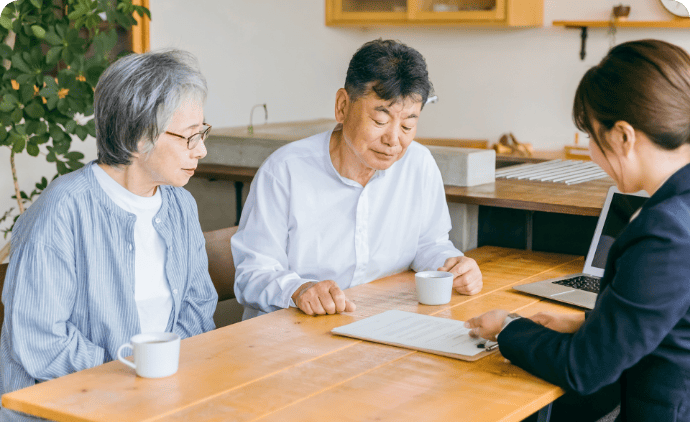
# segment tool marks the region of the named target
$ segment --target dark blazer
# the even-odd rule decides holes
[[[596,304],[579,330],[573,334],[564,334],[542,327],[525,317],[512,322],[497,336],[501,353],[514,364],[541,378],[566,389],[584,395],[593,393],[607,385],[621,381],[621,421],[690,422],[690,164],[672,175],[645,204],[639,214],[626,228],[611,247]]]

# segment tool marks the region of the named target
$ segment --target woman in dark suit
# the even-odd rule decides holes
[[[514,364],[577,395],[620,394],[621,410],[618,421],[690,421],[690,55],[678,46],[655,40],[641,40],[622,44],[612,49],[602,61],[585,74],[576,92],[573,112],[576,126],[590,135],[591,158],[608,173],[622,192],[647,191],[651,197],[611,247],[599,295],[593,310],[580,317],[547,313],[521,318],[502,310],[494,310],[466,322],[474,335],[497,340],[502,354]],[[583,410],[592,404],[593,399],[583,403]]]

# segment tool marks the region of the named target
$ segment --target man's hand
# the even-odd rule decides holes
[[[472,318],[465,322],[465,327],[471,329],[469,335],[475,338],[479,337],[493,341],[497,341],[496,337],[500,333],[508,313],[508,311],[497,309],[485,313],[477,317]]]
[[[292,298],[298,308],[308,315],[317,315],[332,314],[344,312],[353,312],[356,308],[355,304],[348,300],[343,292],[333,280],[325,280],[317,283],[313,282],[306,283],[301,286],[293,293]]]
[[[575,333],[584,322],[584,314],[562,314],[546,312],[541,312],[529,317],[532,321],[545,327],[561,333]]]
[[[438,268],[438,271],[442,271],[451,272],[454,276],[453,288],[460,294],[471,295],[479,293],[483,287],[482,276],[481,272],[475,260],[464,256],[448,258],[445,262],[443,267]]]

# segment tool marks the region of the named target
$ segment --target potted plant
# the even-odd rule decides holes
[[[137,23],[133,14],[150,17],[149,10],[128,0],[15,0],[7,5],[0,15],[0,38],[5,40],[0,46],[0,57],[4,65],[0,67],[0,145],[11,149],[9,168],[13,179],[17,209],[11,208],[0,216],[0,223],[12,221],[11,227],[3,230],[5,239],[19,215],[48,184],[46,176],[30,192],[21,190],[16,176],[15,155],[25,152],[29,155],[55,164],[56,173],[52,178],[83,167],[83,153],[70,150],[75,136],[84,141],[88,135],[95,137],[95,126],[93,120],[93,91],[101,74],[116,57],[114,49],[118,41],[117,29],[128,30]],[[9,243],[0,254],[1,263],[9,252]]]

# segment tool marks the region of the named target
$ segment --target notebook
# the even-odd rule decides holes
[[[608,191],[585,262],[583,272],[553,279],[546,280],[513,287],[515,290],[589,309],[593,309],[599,289],[599,282],[604,273],[605,266],[610,247],[626,226],[637,214],[649,196],[643,191],[633,194],[623,194],[613,185]]]

